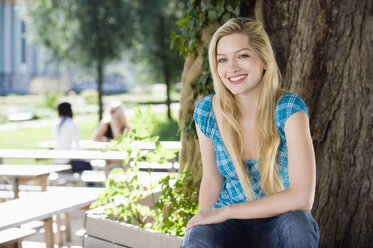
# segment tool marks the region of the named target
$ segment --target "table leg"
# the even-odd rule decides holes
[[[13,181],[13,190],[14,194],[13,198],[15,199],[19,198],[19,178],[15,177]]]
[[[108,178],[110,173],[110,167],[111,163],[108,161],[107,160],[104,168],[106,178]]]
[[[53,219],[51,218],[49,218],[44,220],[45,238],[46,247],[49,248],[53,248],[54,246],[54,241],[53,224]]]
[[[71,240],[71,230],[70,221],[70,217],[68,212],[65,212],[65,219],[64,219],[66,230],[66,241],[70,242]]]
[[[48,175],[44,175],[40,177],[41,192],[42,191],[46,191],[47,187],[47,183]]]
[[[57,227],[56,231],[56,235],[55,240],[56,244],[58,244],[59,248],[62,244],[62,240],[61,227],[61,219],[60,214],[56,214],[58,215],[55,215],[55,219],[56,229]]]

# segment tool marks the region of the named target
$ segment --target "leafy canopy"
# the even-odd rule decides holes
[[[27,25],[28,32],[33,40],[44,45],[48,49],[53,52],[54,56],[58,59],[74,63],[77,65],[89,68],[99,62],[105,64],[113,60],[120,58],[124,47],[130,46],[132,39],[131,33],[133,32],[133,15],[131,11],[131,2],[128,0],[66,0],[62,1],[56,0],[27,0],[21,12]]]

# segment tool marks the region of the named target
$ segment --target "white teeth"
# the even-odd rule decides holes
[[[246,75],[240,75],[242,76],[234,77],[230,78],[230,80],[234,82],[242,79],[246,77]]]

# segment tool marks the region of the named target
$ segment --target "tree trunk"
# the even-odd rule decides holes
[[[97,67],[97,75],[98,91],[99,109],[98,116],[99,114],[99,120],[101,120],[103,115],[103,99],[102,101],[103,95],[102,85],[103,83],[103,65],[101,61],[99,61]]]
[[[171,112],[171,105],[170,88],[170,77],[169,73],[165,70],[164,76],[165,80],[166,88],[166,97],[167,113],[168,119],[170,120],[172,119]]]
[[[321,232],[320,247],[372,247],[373,241],[373,164],[372,156],[373,144],[372,126],[373,120],[373,105],[372,88],[373,70],[371,64],[373,60],[373,11],[372,1],[367,0],[355,1],[304,1],[282,0],[280,1],[265,1],[264,10],[267,30],[273,42],[283,77],[283,87],[302,96],[309,108],[311,130],[315,149],[317,165],[317,184],[315,200],[312,212],[319,224]]]
[[[193,92],[192,85],[196,84],[202,73],[201,68],[204,49],[208,46],[210,40],[213,32],[217,29],[217,24],[210,24],[203,29],[201,38],[201,42],[196,50],[195,54],[190,54],[185,63],[182,75],[182,86],[179,117],[179,126],[181,130],[181,135],[182,149],[180,153],[180,172],[187,166],[190,169],[193,176],[193,187],[198,188],[202,175],[202,167],[199,143],[196,135],[184,130],[186,121],[186,119],[192,116],[196,105],[203,96],[198,95]]]

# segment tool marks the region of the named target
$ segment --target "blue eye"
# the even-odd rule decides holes
[[[222,59],[218,59],[218,63],[222,63],[226,61],[226,59],[224,58],[220,58]]]
[[[238,57],[240,58],[248,58],[250,56],[246,54],[243,54]]]

